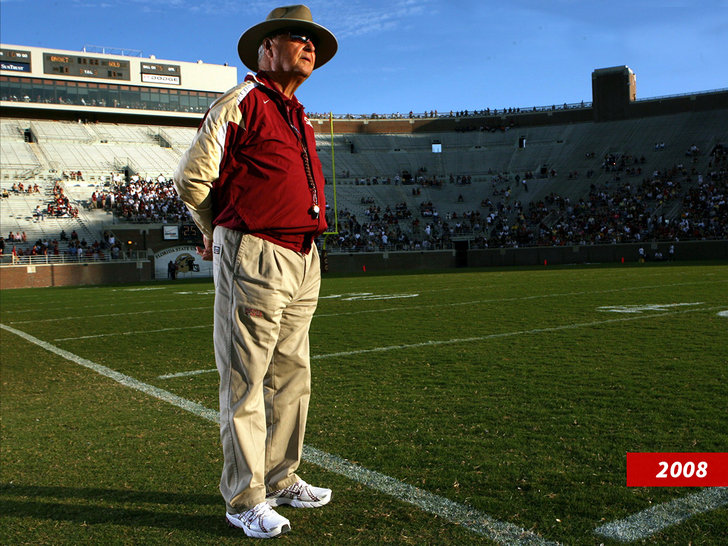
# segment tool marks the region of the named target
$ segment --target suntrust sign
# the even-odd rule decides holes
[[[25,51],[5,49],[0,49],[0,70],[18,72],[31,72],[31,56],[29,51]]]

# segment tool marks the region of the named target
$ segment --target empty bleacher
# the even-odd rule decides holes
[[[93,128],[93,132],[100,142],[122,144],[126,143],[131,144],[148,145],[152,146],[157,144],[155,140],[156,132],[145,126],[116,124],[96,124]]]
[[[86,124],[55,121],[40,121],[36,120],[30,122],[30,128],[33,133],[35,138],[40,142],[60,141],[65,142],[92,143],[96,137]]]
[[[6,140],[4,137],[1,149],[0,162],[3,172],[7,169],[22,170],[32,169],[41,166],[41,162],[34,152],[29,143],[13,140]]]
[[[490,212],[480,205],[485,198],[512,204],[518,201],[525,207],[555,193],[574,202],[587,195],[591,186],[603,187],[615,183],[617,175],[602,168],[605,156],[645,158],[640,167],[644,176],[632,178],[636,184],[655,171],[663,171],[680,164],[704,173],[710,160],[707,154],[716,144],[728,142],[728,108],[610,122],[511,128],[502,130],[399,134],[335,134],[332,142],[331,134],[316,134],[316,147],[329,183],[326,190],[329,206],[334,206],[333,181],[336,176],[338,210],[347,209],[359,219],[372,204],[383,209],[405,202],[409,209],[417,212],[421,203],[431,201],[442,217],[453,213],[459,215],[476,210]],[[73,122],[1,119],[0,180],[6,190],[17,180],[42,181],[48,184],[66,172],[82,171],[83,179],[67,182],[68,193],[78,202],[89,199],[91,192],[104,188],[102,180],[111,174],[130,171],[143,177],[170,176],[195,134],[194,128],[103,123],[87,124]],[[2,231],[25,227],[34,203],[14,200],[10,215],[7,200],[3,200]],[[415,178],[415,186],[395,184],[395,177],[404,178],[405,172]],[[694,145],[701,150],[697,158],[686,157],[684,152]],[[463,175],[471,176],[471,184],[450,183]],[[665,212],[673,218],[681,212],[678,204]],[[442,153],[432,152],[432,143],[442,144]],[[529,175],[528,191],[518,182]],[[506,198],[501,195],[507,189],[511,190]],[[413,194],[412,188],[419,188],[419,194]]]

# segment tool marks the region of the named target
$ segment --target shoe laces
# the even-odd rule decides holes
[[[263,523],[265,517],[267,516],[269,512],[273,512],[272,508],[266,503],[261,503],[244,513],[241,518],[250,528],[257,520],[258,526],[261,530],[267,530]]]
[[[304,480],[300,480],[283,489],[273,492],[267,496],[273,497],[277,497],[284,496],[292,498],[301,498],[305,494],[311,497],[313,496],[309,485]]]
[[[297,496],[301,496],[304,492],[308,492],[308,485],[304,480],[300,480],[287,488],[286,487],[286,491],[292,494]]]

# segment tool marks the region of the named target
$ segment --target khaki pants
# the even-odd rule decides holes
[[[320,285],[319,257],[315,245],[307,256],[251,235],[218,226],[214,231],[213,264],[215,286],[214,331],[215,358],[220,376],[220,423],[224,462],[220,488],[229,513],[239,513],[264,501],[266,493],[287,487],[300,479],[295,473],[300,463],[310,394],[309,327],[316,307]]]

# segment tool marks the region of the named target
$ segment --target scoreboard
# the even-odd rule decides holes
[[[5,94],[6,81],[14,90],[14,95],[35,98],[41,97],[43,102],[54,101],[61,95],[65,99],[66,87],[73,87],[75,83],[86,83],[93,88],[119,90],[115,88],[97,87],[101,85],[121,86],[121,90],[127,92],[124,98],[115,97],[116,102],[123,99],[125,106],[147,104],[152,109],[182,111],[189,113],[204,112],[212,100],[237,84],[237,68],[231,66],[163,60],[157,60],[156,56],[142,57],[142,51],[91,47],[82,51],[75,51],[11,45],[0,42],[0,76]],[[14,89],[16,80],[9,81],[6,77],[21,77],[23,85],[31,84],[27,90]],[[146,88],[158,90],[159,96],[140,96]],[[64,87],[58,93],[53,88]]]
[[[63,53],[43,53],[43,68],[45,74],[57,76],[69,76],[127,81],[131,81],[131,65],[130,61],[87,56],[80,56]],[[175,85],[181,85],[181,66],[142,61],[140,65],[141,79],[143,83]]]
[[[142,82],[147,83],[177,85],[181,85],[181,67],[178,65],[173,65],[147,62],[142,60],[140,67]]]
[[[0,69],[2,70],[18,72],[31,72],[31,51],[4,49],[0,49]]]
[[[195,241],[202,240],[202,235],[198,228],[195,224],[183,224],[181,231],[181,236],[183,240],[191,241]]]
[[[43,68],[45,74],[63,76],[78,76],[83,77],[127,81],[131,81],[130,61],[108,59],[90,56],[78,56],[69,54],[43,53]]]

